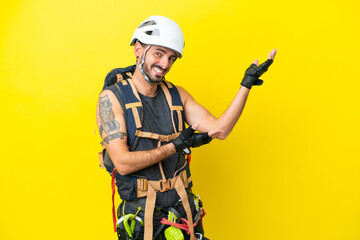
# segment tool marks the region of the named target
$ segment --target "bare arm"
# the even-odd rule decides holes
[[[250,89],[246,88],[248,87],[241,86],[239,90],[230,105],[223,113],[219,118],[217,118],[211,114],[208,110],[194,100],[194,99],[184,88],[178,87],[184,107],[185,111],[185,119],[189,126],[199,122],[199,128],[197,129],[201,132],[208,132],[210,133],[218,129],[219,133],[214,136],[220,139],[225,139],[229,135],[236,123],[240,117],[245,105]],[[276,52],[276,48],[273,51],[269,53],[269,59],[274,59]],[[253,64],[258,65],[258,60],[256,59]]]
[[[201,132],[211,132],[218,129],[221,132],[215,136],[219,139],[225,139],[230,133],[241,115],[243,110],[250,90],[244,87],[241,87],[230,105],[218,119],[210,113],[207,109],[197,102],[195,100],[186,90],[180,87],[177,87],[181,96],[183,103],[185,111],[186,122],[190,125],[194,124],[199,123],[199,128],[197,129]]]
[[[143,169],[159,162],[168,157],[176,152],[174,144],[171,143],[148,151],[143,151],[129,152],[127,144],[126,125],[122,109],[114,94],[110,91],[103,91],[99,97],[96,114],[97,124],[99,131],[101,137],[109,155],[115,167],[120,174],[124,175]]]

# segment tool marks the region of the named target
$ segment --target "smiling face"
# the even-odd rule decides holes
[[[168,73],[176,59],[177,59],[177,55],[176,52],[170,49],[164,47],[158,46],[151,46],[147,52],[146,51],[145,61],[143,65],[143,69],[145,73],[150,79],[151,82],[155,83],[159,83],[163,80],[164,76]],[[145,47],[144,49],[143,47],[143,52],[144,52],[147,47]],[[141,56],[139,60],[143,58]]]

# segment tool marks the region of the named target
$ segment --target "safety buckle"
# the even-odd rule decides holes
[[[202,240],[203,239],[203,235],[200,233],[195,233],[195,239],[198,240]]]
[[[167,192],[165,191],[171,190],[171,184],[170,179],[166,179],[168,180],[160,180],[160,192]]]
[[[142,191],[147,191],[148,189],[148,184],[147,179],[139,179],[137,188]]]

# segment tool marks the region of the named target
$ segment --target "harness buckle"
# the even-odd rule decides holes
[[[160,192],[164,192],[170,190],[171,190],[171,184],[170,179],[166,179],[168,180],[160,180]]]
[[[148,189],[148,184],[147,179],[138,179],[139,181],[138,180],[138,184],[137,188],[142,191],[147,191]]]

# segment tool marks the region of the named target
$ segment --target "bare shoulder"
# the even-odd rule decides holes
[[[183,87],[179,86],[176,85],[176,87],[180,95],[183,105],[187,104],[186,103],[186,102],[194,100],[193,99],[193,98],[191,94],[186,90]]]
[[[99,110],[101,108],[111,108],[112,111],[117,114],[122,114],[123,111],[122,110],[120,103],[119,103],[117,98],[113,92],[109,90],[105,90],[101,92],[98,99],[97,109]]]

